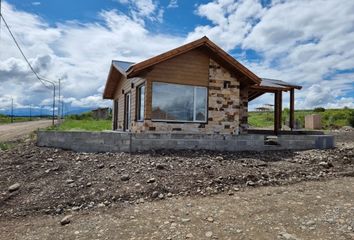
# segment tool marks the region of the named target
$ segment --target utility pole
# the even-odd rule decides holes
[[[53,127],[55,125],[55,121],[54,123],[55,119],[55,84],[53,84],[53,110],[52,123]]]
[[[31,114],[32,116],[31,110],[31,106],[30,104],[29,111],[29,116],[31,122]]]
[[[61,92],[61,80],[59,77],[58,83],[59,81],[58,86],[58,123],[60,123],[60,118],[61,120],[60,115],[60,106]]]
[[[42,117],[42,110],[43,106],[40,106],[40,120]]]
[[[11,98],[11,123],[13,123],[13,98]],[[1,0],[0,0],[0,4],[1,4]]]
[[[2,0],[0,0],[0,39],[1,37],[1,26],[2,12]]]
[[[52,108],[53,106],[52,112],[53,110],[52,115],[52,124],[54,127],[55,123],[55,93],[56,89],[55,84],[54,82],[49,80],[42,77],[39,77],[40,80],[50,83],[53,87],[53,104]]]
[[[62,114],[62,119],[64,119],[64,102],[62,99],[62,106],[61,111],[62,109],[62,113],[61,116]]]

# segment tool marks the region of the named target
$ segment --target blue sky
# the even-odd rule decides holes
[[[304,89],[296,93],[296,108],[311,108],[321,106],[331,108],[354,107],[354,29],[354,1],[290,0],[205,0],[201,1],[163,0],[63,0],[59,1],[45,0],[5,0],[3,4],[3,13],[29,59],[41,75],[53,79],[63,78],[63,98],[67,105],[73,108],[105,106],[112,104],[101,99],[103,89],[111,60],[140,61],[206,35],[259,76],[280,79],[302,85]],[[28,69],[2,24],[0,39],[0,110],[9,108],[10,99],[14,97],[16,107],[41,106],[49,106],[51,99],[51,93],[37,82]],[[270,94],[251,102],[251,108],[274,101]],[[289,99],[285,94],[285,107]]]
[[[97,13],[103,10],[110,10],[115,9],[124,13],[130,12],[129,11],[130,6],[119,1],[109,0],[69,0],[53,1],[49,0],[45,1],[21,0],[7,1],[20,10],[34,13],[40,16],[54,26],[56,23],[71,20],[77,20],[83,23],[97,22],[101,21]],[[164,8],[164,19],[163,23],[148,22],[147,28],[154,31],[174,34],[185,35],[194,29],[195,25],[206,24],[210,21],[199,17],[192,11],[196,6],[208,2],[207,0],[201,1],[177,1],[178,7],[167,7],[171,4],[169,0],[159,1],[159,6]]]

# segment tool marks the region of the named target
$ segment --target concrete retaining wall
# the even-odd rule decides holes
[[[61,148],[72,150],[79,152],[136,152],[153,150],[168,149],[181,150],[192,149],[196,150],[201,149],[219,151],[255,151],[278,150],[291,150],[322,149],[333,148],[335,145],[333,136],[327,135],[279,135],[277,141],[278,145],[265,145],[265,139],[266,135],[257,134],[237,135],[194,134],[172,133],[133,133],[111,132],[69,132],[47,131],[38,131],[37,146]]]

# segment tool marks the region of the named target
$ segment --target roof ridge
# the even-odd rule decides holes
[[[193,41],[158,55],[135,64],[131,66],[127,69],[127,76],[133,76],[138,73],[147,68],[182,54],[199,47],[203,45],[207,47],[219,57],[246,76],[252,81],[256,83],[260,83],[261,79],[255,74],[239,62],[237,60],[224,50],[211,41],[208,37],[204,36],[201,38]]]

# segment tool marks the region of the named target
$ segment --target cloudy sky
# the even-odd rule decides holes
[[[302,85],[304,89],[296,92],[296,108],[311,108],[319,106],[328,108],[349,107],[354,108],[354,1],[344,0],[201,0],[75,0],[50,1],[7,0],[2,3],[2,12],[31,63],[40,75],[53,80],[62,79],[63,85],[63,96],[67,106],[72,108],[105,106],[111,103],[102,100],[102,93],[110,65],[112,59],[131,61],[140,61],[206,35],[254,72],[261,77],[280,79]],[[16,107],[47,106],[51,104],[51,92],[40,83],[31,72],[16,48],[2,21],[0,37],[0,109],[9,109],[12,97]],[[252,101],[251,108],[266,103],[272,103],[273,99],[271,95]],[[286,95],[284,101],[289,101]]]

